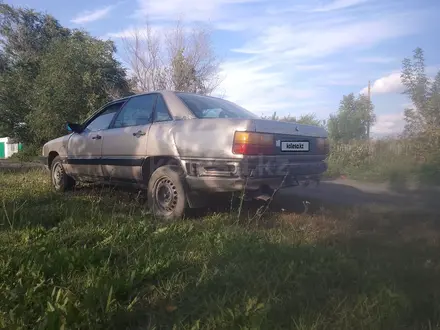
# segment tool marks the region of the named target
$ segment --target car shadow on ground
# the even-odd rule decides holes
[[[440,206],[438,202],[440,199],[440,190],[434,188],[424,187],[416,189],[408,189],[401,191],[397,191],[379,186],[377,187],[373,184],[359,184],[360,188],[353,186],[354,185],[331,181],[329,182],[322,182],[318,187],[300,187],[284,190],[279,196],[280,200],[287,202],[291,199],[298,198],[309,199],[318,201],[327,206],[331,205],[342,206],[365,206],[372,205],[408,209],[408,208],[415,209],[433,211],[440,211]]]
[[[269,212],[290,212],[298,214],[306,213],[311,214],[322,211],[323,208],[330,209],[345,207],[380,206],[404,210],[410,209],[440,213],[440,190],[425,188],[414,189],[397,192],[390,190],[360,189],[349,184],[337,183],[328,181],[306,187],[301,186],[290,188],[280,189],[268,203],[261,201],[253,200],[240,202],[241,193],[229,194],[216,194],[208,197],[208,206],[192,213],[195,216],[203,216],[210,213],[235,213],[241,208],[244,214],[255,212],[262,208]],[[71,194],[77,195],[98,194],[103,195],[108,194],[121,196],[127,203],[134,199],[141,204],[146,204],[147,198],[145,191],[124,186],[113,186],[97,184],[78,185]]]
[[[390,217],[385,228],[377,226],[368,230],[362,220],[345,233],[330,234],[309,244],[272,243],[235,237],[224,243],[222,253],[211,258],[205,266],[215,274],[200,282],[189,285],[173,300],[180,310],[177,315],[162,319],[160,323],[174,323],[193,324],[197,320],[207,321],[207,309],[210,319],[221,318],[227,309],[246,315],[243,311],[249,308],[251,315],[268,328],[284,329],[297,327],[300,322],[307,328],[350,329],[361,323],[367,328],[373,329],[386,328],[407,328],[428,329],[430,325],[438,325],[440,320],[439,300],[440,296],[438,243],[414,239],[408,240],[397,229],[401,226],[400,217]],[[237,327],[250,322],[245,317],[234,320]],[[188,264],[181,269],[191,269],[196,273],[203,273],[203,269],[193,269],[194,265]],[[413,232],[418,219],[413,217],[413,223],[407,230]],[[206,305],[198,305],[193,302],[204,300]],[[429,227],[438,235],[438,226]],[[250,307],[242,303],[248,299]],[[219,297],[228,297],[221,300],[219,307]],[[195,305],[202,308],[194,309]]]
[[[241,203],[238,197],[231,199],[230,195],[227,196],[215,197],[209,208],[200,211],[202,216],[208,212],[218,212],[223,213],[236,211],[242,207],[241,214],[244,217],[257,214],[262,207],[264,212],[269,214],[278,213],[313,214],[320,213],[324,210],[335,210],[362,207],[374,207],[380,209],[395,211],[399,210],[424,212],[433,213],[440,213],[440,191],[428,188],[423,188],[403,191],[398,193],[391,190],[377,190],[369,188],[364,190],[347,184],[329,182],[323,182],[317,186],[311,186],[305,187],[301,186],[279,190],[274,197],[268,204],[263,202],[253,201]]]

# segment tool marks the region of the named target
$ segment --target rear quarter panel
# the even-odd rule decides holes
[[[166,121],[164,122],[156,122],[151,125],[148,136],[146,152],[147,156],[169,156],[178,157],[179,155],[176,146],[175,136],[174,134],[177,121]]]
[[[246,130],[250,129],[252,125],[250,120],[232,119],[221,118],[223,119],[194,119],[178,121],[174,121],[174,126],[171,134],[174,140],[175,146],[175,150],[182,159],[239,159],[243,156],[232,154],[232,148],[233,140],[235,131]]]

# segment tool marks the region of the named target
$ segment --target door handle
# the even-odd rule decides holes
[[[102,137],[99,135],[95,135],[97,136],[93,136],[92,139],[100,140]]]
[[[146,135],[146,133],[139,130],[138,132],[134,133],[133,132],[133,136],[138,137]]]

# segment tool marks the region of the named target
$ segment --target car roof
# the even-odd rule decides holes
[[[181,94],[194,95],[208,97],[208,98],[219,99],[223,100],[222,98],[216,97],[209,95],[205,95],[192,92],[177,91],[169,90],[156,90],[158,91],[154,91],[144,92],[138,93],[114,100],[109,102],[108,104],[115,103],[122,101],[124,101],[131,98],[143,95],[154,94],[160,94],[164,96],[165,98],[167,95],[174,94],[172,95]]]
[[[161,94],[163,95],[171,93],[173,94],[176,92],[169,90],[157,90],[159,91],[154,91],[137,93],[127,96],[113,100],[106,104],[108,104],[115,103],[127,100],[131,98],[143,95],[154,94]]]

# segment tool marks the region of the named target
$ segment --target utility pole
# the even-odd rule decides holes
[[[371,107],[371,85],[369,80],[368,85],[368,104],[369,116],[371,111],[370,105]],[[368,121],[367,128],[367,138],[369,141],[370,137],[370,125],[371,125],[370,121]]]

